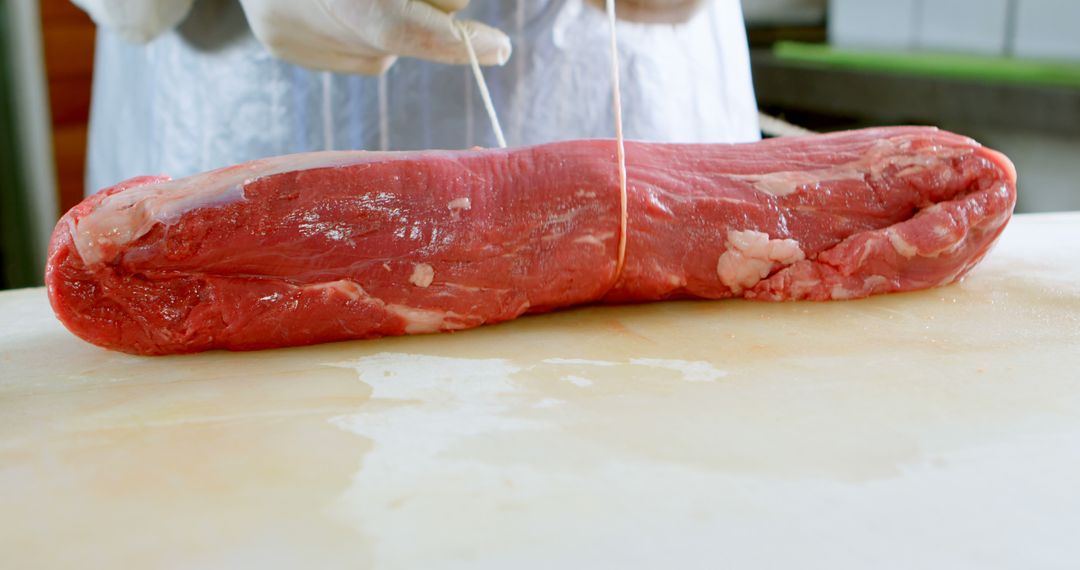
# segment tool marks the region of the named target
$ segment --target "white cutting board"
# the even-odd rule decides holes
[[[392,568],[1076,568],[1080,551],[1080,313],[1080,214],[1016,218],[993,254],[961,285],[919,293],[823,304],[692,302],[573,310],[458,334],[370,341],[244,354],[215,353],[175,358],[142,358],[102,351],[69,336],[51,316],[43,289],[0,293],[0,553],[5,567]]]

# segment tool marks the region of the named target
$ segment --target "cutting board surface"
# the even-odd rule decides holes
[[[287,350],[147,358],[103,351],[70,336],[52,316],[43,289],[0,292],[0,551],[10,567],[519,568],[586,567],[1071,568],[1080,555],[1080,323],[1080,214],[1016,217],[995,251],[964,283],[931,291],[833,303],[680,302],[570,310],[461,333],[343,343]]]

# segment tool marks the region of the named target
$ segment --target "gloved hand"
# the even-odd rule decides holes
[[[616,0],[616,16],[622,20],[643,23],[660,23],[673,24],[687,22],[706,0]],[[587,0],[604,11],[606,4],[605,0]]]
[[[307,67],[340,72],[373,75],[382,73],[392,65],[398,55],[452,64],[469,63],[468,54],[456,23],[460,23],[469,34],[479,62],[484,65],[502,65],[511,54],[511,42],[503,32],[478,22],[453,20],[451,13],[466,7],[468,0],[240,0],[247,18],[257,38],[277,57]]]
[[[127,40],[140,43],[148,42],[181,22],[190,10],[194,0],[72,0],[73,3],[88,13],[97,25],[111,30]]]

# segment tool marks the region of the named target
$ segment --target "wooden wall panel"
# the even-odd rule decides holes
[[[84,194],[84,183],[87,129],[90,105],[95,30],[93,23],[87,15],[67,0],[40,0],[44,53],[52,116],[53,142],[61,211],[65,211],[80,201]]]

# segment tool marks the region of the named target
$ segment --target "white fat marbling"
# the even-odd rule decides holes
[[[450,330],[461,330],[468,325],[452,319],[458,315],[454,313],[413,307],[399,304],[384,304],[387,310],[404,320],[406,324],[405,329],[406,334],[424,334]]]
[[[453,158],[453,154],[445,151],[400,152],[333,151],[296,154],[254,161],[181,179],[154,182],[130,188],[103,199],[94,210],[77,221],[71,229],[76,250],[86,265],[110,261],[118,248],[143,236],[157,223],[173,223],[186,213],[199,208],[216,207],[245,199],[244,186],[264,177],[293,171],[352,166],[381,161],[436,157]]]
[[[592,234],[589,234],[576,238],[573,243],[577,243],[589,245],[593,245],[603,247],[604,243],[601,239],[596,236]]]
[[[864,278],[861,285],[855,289],[848,289],[841,285],[835,285],[831,288],[830,293],[831,298],[835,300],[843,300],[855,298],[861,298],[871,294],[877,293],[890,290],[888,286],[889,281],[886,277],[879,275],[874,275]],[[802,285],[808,289],[818,284],[816,283],[808,285],[804,283]]]
[[[770,274],[775,266],[786,266],[806,259],[798,241],[790,239],[771,239],[768,234],[752,230],[728,231],[727,248],[718,259],[717,274],[723,284],[728,287],[736,294],[752,287]]]
[[[894,176],[908,176],[915,175],[936,163],[945,162],[959,155],[973,152],[972,148],[963,147],[953,148],[939,148],[932,152],[911,153],[911,137],[880,140],[866,153],[849,162],[818,169],[781,171],[743,175],[728,175],[730,179],[748,182],[758,191],[779,197],[787,196],[804,187],[810,187],[825,181],[864,181],[868,176],[876,178],[895,170]],[[951,174],[951,169],[942,170],[944,176]]]
[[[861,179],[864,174],[853,168],[831,168],[806,171],[784,171],[750,175],[732,175],[731,178],[750,182],[756,190],[778,197],[782,197],[793,193],[802,187],[819,183],[826,179],[835,181]]]
[[[906,258],[913,258],[918,252],[917,248],[906,240],[893,229],[891,227],[885,231],[890,243],[898,254]]]
[[[374,299],[358,284],[352,280],[344,279],[343,280],[305,285],[301,288],[306,291],[314,291],[321,292],[326,295],[340,294],[352,301],[356,301],[361,299],[370,300]]]
[[[387,303],[382,299],[371,295],[356,282],[348,279],[311,284],[300,287],[303,291],[319,292],[325,295],[342,295],[350,301],[368,303],[382,308],[404,321],[406,334],[423,334],[467,328],[467,319],[454,312],[419,308],[401,304]]]
[[[431,265],[424,263],[414,264],[414,269],[409,279],[410,283],[418,287],[425,288],[429,287],[433,281],[434,277],[434,270]]]
[[[470,198],[466,197],[461,197],[450,201],[447,205],[448,209],[453,210],[471,210],[471,202]]]

